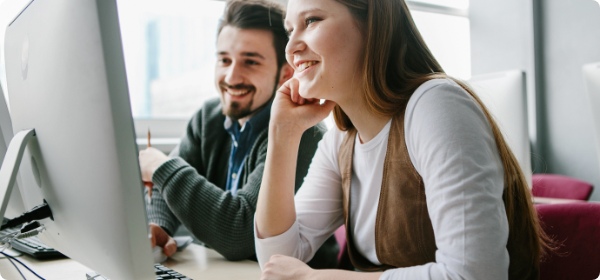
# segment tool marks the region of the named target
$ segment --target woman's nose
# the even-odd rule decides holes
[[[290,37],[285,51],[287,55],[293,55],[303,51],[306,47],[306,45],[301,36],[296,34],[297,33],[293,33]]]

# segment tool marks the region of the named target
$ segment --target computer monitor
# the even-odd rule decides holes
[[[585,87],[586,92],[589,100],[590,108],[592,115],[592,122],[594,130],[595,137],[596,151],[600,161],[600,62],[597,63],[587,64],[583,66],[583,72]]]
[[[8,145],[13,137],[13,133],[11,120],[8,107],[3,93],[1,80],[0,82],[0,166],[4,159]],[[10,198],[4,217],[9,218],[13,218],[22,214],[25,210],[19,190],[20,180],[21,179],[17,178],[15,184],[12,190]],[[2,217],[0,217],[1,222]]]
[[[36,136],[29,141],[20,167],[21,187],[24,205],[28,210],[46,200],[51,209],[54,218],[41,220],[47,230],[39,236],[43,242],[107,278],[115,280],[124,279],[155,279],[151,246],[143,198],[143,192],[123,55],[116,0],[34,0],[6,28],[5,43],[5,63],[12,121],[15,133],[27,129],[35,129]]]
[[[477,76],[469,80],[469,83],[493,116],[510,148],[517,159],[531,188],[532,184],[531,149],[529,135],[527,101],[525,73],[520,70],[509,71]]]

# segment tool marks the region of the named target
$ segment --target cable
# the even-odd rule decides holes
[[[42,280],[47,280],[43,278],[36,273],[26,265],[24,264],[20,261],[14,257],[7,254],[3,252],[0,252],[0,254],[1,254],[17,262],[28,270],[37,277]]]
[[[27,279],[25,277],[20,270],[16,265],[11,259],[7,257],[7,260],[12,264],[22,277],[25,280]]]
[[[31,222],[37,220],[41,220],[47,218],[53,219],[52,213],[50,207],[45,201],[44,203],[35,207],[29,211],[18,217],[11,219],[6,223],[0,227],[0,231],[1,230],[18,226],[22,224]]]
[[[13,232],[15,233],[10,233],[0,237],[0,243],[2,243],[0,246],[0,252],[2,252],[7,249],[9,249],[12,247],[10,243],[11,241],[15,239],[15,237],[20,233],[18,232]]]
[[[23,226],[20,231],[14,238],[15,239],[22,239],[29,238],[35,236],[36,236],[44,231],[45,231],[45,227],[38,222],[37,221],[33,221]]]

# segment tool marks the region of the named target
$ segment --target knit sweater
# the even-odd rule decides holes
[[[221,101],[217,98],[205,102],[204,106],[193,116],[179,145],[171,154],[171,158],[157,169],[151,179],[154,184],[153,203],[147,206],[148,221],[157,224],[172,235],[182,223],[199,240],[221,254],[229,260],[255,259],[255,251],[253,229],[253,220],[265,164],[268,142],[268,126],[261,132],[250,150],[244,165],[240,187],[235,195],[225,190],[231,145],[231,138],[224,128],[225,117],[222,113]],[[303,134],[299,148],[295,185],[296,192],[302,184],[318,145],[326,131],[325,124],[321,123],[309,129]],[[319,250],[309,265],[316,268],[335,267],[337,254],[340,250],[333,235]]]

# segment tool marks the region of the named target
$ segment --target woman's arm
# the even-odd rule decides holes
[[[297,79],[291,79],[278,90],[272,108],[269,129],[269,138],[267,155],[261,189],[259,194],[255,218],[256,224],[256,234],[258,238],[266,238],[276,236],[285,232],[294,224],[296,217],[294,198],[294,189],[297,153],[301,137],[304,131],[318,123],[326,117],[333,108],[335,103],[328,101],[321,105],[318,100],[306,100],[298,94],[298,83]]]

